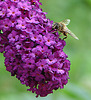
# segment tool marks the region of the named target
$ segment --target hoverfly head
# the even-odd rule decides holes
[[[52,29],[59,29],[59,24],[57,22],[52,25]]]

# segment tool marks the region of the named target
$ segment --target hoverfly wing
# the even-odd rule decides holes
[[[77,36],[68,29],[67,32],[67,33],[73,37],[74,38],[78,40],[79,40]]]
[[[63,24],[68,25],[70,23],[70,19],[66,19],[60,22],[65,23]]]

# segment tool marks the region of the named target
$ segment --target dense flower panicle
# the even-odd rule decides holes
[[[60,40],[58,33],[53,34],[52,31],[52,26],[53,22],[46,18],[45,14],[39,6],[41,3],[37,0],[4,0],[0,1],[0,28],[3,32],[0,33],[0,52],[2,53],[4,52],[6,70],[10,72],[12,76],[16,75],[16,79],[17,77],[21,82],[23,84],[30,87],[29,91],[35,92],[37,94],[37,98],[39,94],[42,97],[46,96],[51,93],[53,93],[53,90],[57,90],[58,88],[62,89],[67,83],[69,78],[69,74],[70,66],[70,61],[66,59],[68,57],[63,51],[64,46],[66,45],[64,40]]]

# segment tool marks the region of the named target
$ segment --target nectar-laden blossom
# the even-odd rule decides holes
[[[0,3],[0,30],[3,30],[0,34],[0,52],[4,54],[6,70],[10,72],[12,76],[16,76],[17,79],[21,81],[22,84],[24,84],[29,87],[28,91],[32,91],[32,92],[37,94],[38,95],[36,97],[40,96],[42,97],[46,96],[51,93],[53,93],[53,90],[57,90],[58,88],[62,89],[67,84],[69,77],[70,64],[70,61],[66,58],[68,57],[63,51],[64,46],[66,45],[65,41],[60,38],[59,37],[58,32],[54,34],[53,33],[52,26],[53,22],[46,18],[45,14],[39,6],[41,3],[37,0],[1,0]]]

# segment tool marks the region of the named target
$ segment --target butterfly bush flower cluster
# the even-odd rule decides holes
[[[37,94],[36,98],[37,97],[39,96],[43,97],[46,96],[51,93],[53,93],[53,90],[57,90],[58,88],[62,89],[67,83],[69,78],[70,62],[67,58],[68,57],[63,51],[64,46],[66,45],[65,41],[60,38],[59,37],[58,33],[53,34],[52,30],[52,26],[53,22],[46,18],[46,13],[42,11],[42,9],[38,6],[42,4],[37,0],[0,0],[0,30],[3,30],[0,34],[0,52],[4,54],[6,70],[10,72],[12,76],[16,76],[17,79],[23,84],[24,84],[29,87],[28,91],[32,91],[32,92]]]

